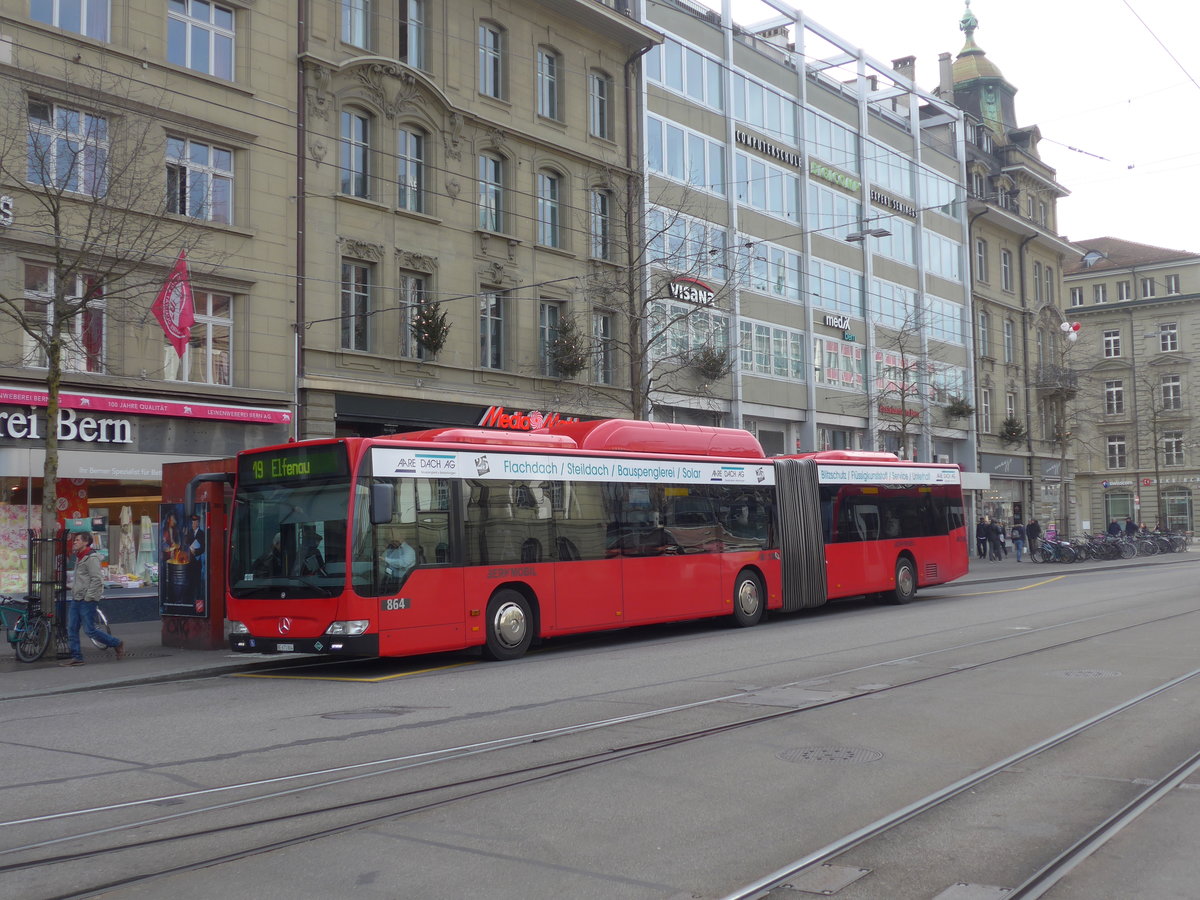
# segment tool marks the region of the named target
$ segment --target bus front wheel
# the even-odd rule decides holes
[[[738,575],[735,583],[733,597],[733,623],[740,627],[750,627],[758,624],[762,619],[765,607],[762,585],[755,573],[744,571]]]
[[[488,658],[499,661],[515,659],[525,654],[531,644],[533,635],[533,617],[529,600],[517,590],[507,589],[497,592],[488,603],[486,618],[486,641],[484,652]]]
[[[893,590],[885,594],[888,601],[893,604],[907,604],[916,596],[917,584],[914,563],[907,557],[901,557],[897,560],[895,572],[895,586]]]

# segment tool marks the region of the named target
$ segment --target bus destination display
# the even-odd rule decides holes
[[[295,483],[331,477],[348,477],[349,469],[345,447],[340,444],[314,447],[299,446],[284,448],[275,451],[245,455],[239,458],[238,473],[239,482],[243,484],[270,483]]]

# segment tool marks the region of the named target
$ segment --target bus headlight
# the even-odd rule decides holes
[[[247,626],[242,622],[234,620],[230,620],[230,635],[242,635],[249,634],[250,632]]]
[[[346,621],[336,621],[331,624],[325,633],[328,635],[360,635],[364,633],[369,625],[369,620],[348,620]]]

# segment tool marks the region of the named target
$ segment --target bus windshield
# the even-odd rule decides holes
[[[350,492],[349,468],[344,445],[296,446],[239,457],[237,490],[232,515],[229,566],[229,590],[234,597],[283,599],[339,596],[344,586],[346,572],[347,520]]]

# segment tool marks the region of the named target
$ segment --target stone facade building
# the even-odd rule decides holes
[[[1079,390],[1073,424],[1078,464],[1079,519],[1082,527],[1101,531],[1113,517],[1122,522],[1128,517],[1149,526],[1191,531],[1194,527],[1194,493],[1200,489],[1200,435],[1195,397],[1200,389],[1200,375],[1194,367],[1200,358],[1200,253],[1173,250],[1107,237],[1079,241],[1081,254],[1066,271],[1070,318],[1080,324],[1079,339],[1070,356],[1070,367],[1077,372]]]
[[[315,5],[299,54],[304,82],[299,139],[303,157],[295,194],[303,227],[297,242],[300,437],[375,434],[453,424],[475,424],[515,412],[599,416],[628,415],[629,364],[618,348],[625,344],[624,279],[629,182],[640,164],[635,124],[628,111],[639,57],[659,38],[610,2],[514,0],[485,4],[435,2],[347,3]]]
[[[1057,231],[1057,202],[1068,194],[1038,154],[1039,129],[1018,124],[1014,101],[1016,90],[974,40],[978,23],[969,8],[961,23],[967,42],[952,64],[945,57],[941,92],[966,113],[968,209],[976,387],[973,406],[978,430],[979,470],[990,475],[991,487],[979,497],[978,512],[1007,523],[1037,518],[1043,525],[1060,520],[1071,504],[1069,488],[1073,456],[1070,440],[1062,426],[1065,406],[1072,398],[1074,385],[1063,369],[1062,353],[1071,345],[1062,329],[1062,272],[1079,254]]]
[[[279,4],[92,1],[81,3],[9,3],[0,24],[0,82],[6,110],[0,135],[0,296],[7,324],[0,332],[0,592],[23,587],[25,528],[38,526],[47,435],[58,437],[59,510],[64,518],[81,518],[113,539],[110,572],[141,579],[154,561],[163,463],[229,455],[244,447],[284,441],[293,433],[294,376],[295,88],[291,77],[298,29]],[[150,308],[183,251],[187,252],[196,324],[173,345]],[[55,422],[46,422],[50,355],[61,350],[62,408]],[[168,295],[165,317],[179,311]]]
[[[64,514],[103,517],[96,527],[113,530],[129,508],[137,547],[156,545],[162,463],[231,455],[244,448],[309,437],[383,433],[452,423],[528,429],[543,415],[628,415],[631,366],[618,350],[628,331],[624,288],[630,182],[640,165],[636,100],[638,58],[661,38],[610,0],[513,0],[484,4],[406,0],[309,4],[298,18],[294,3],[90,0],[82,4],[28,2],[0,20],[0,78],[8,112],[0,148],[0,305],[31,328],[0,330],[0,537],[2,574],[24,574],[19,549],[41,503],[48,373],[41,322],[57,317],[64,337],[60,471]],[[152,314],[152,305],[182,251],[186,250],[197,323],[174,344]],[[179,314],[178,290],[168,297],[168,321]]]

